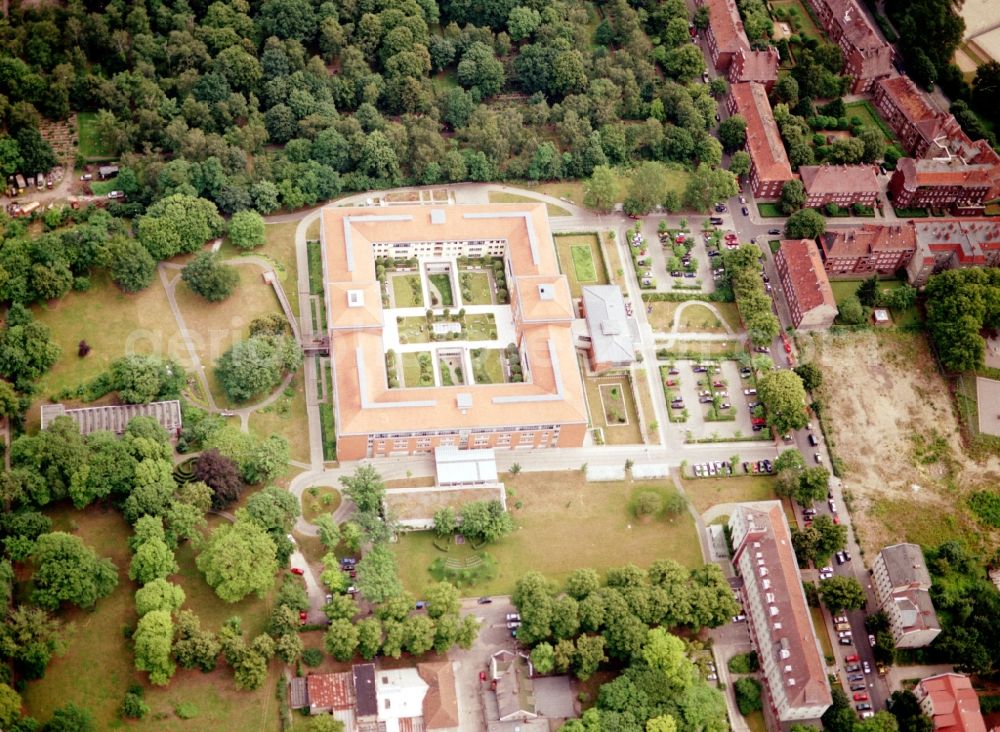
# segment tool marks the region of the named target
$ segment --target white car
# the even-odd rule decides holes
[[[819,575],[820,580],[832,579],[833,575],[832,569],[831,571],[824,570],[820,570]]]

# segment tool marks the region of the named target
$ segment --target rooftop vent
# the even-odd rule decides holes
[[[773,625],[774,630],[781,630],[783,626],[781,622],[775,622]]]
[[[771,616],[774,616],[779,614],[779,610],[777,606],[771,605],[769,607],[769,612]]]
[[[794,686],[796,682],[795,683],[795,678],[791,677],[787,679],[787,684],[790,686]]]
[[[790,665],[785,665],[784,668],[784,672],[787,673],[792,673],[793,669],[794,668]]]
[[[550,284],[538,284],[539,299],[549,301],[555,298],[554,287]],[[602,324],[602,330],[603,328],[603,322]]]
[[[445,214],[444,210],[440,209],[432,209],[430,213],[431,215],[431,223],[438,225],[445,223]]]
[[[364,305],[364,294],[363,290],[348,290],[347,294],[348,300],[348,307],[354,308],[363,307]]]
[[[458,393],[456,397],[456,405],[463,415],[470,409],[472,408],[472,393]]]
[[[759,570],[759,576],[764,577],[768,575],[768,571],[766,567],[760,567]]]

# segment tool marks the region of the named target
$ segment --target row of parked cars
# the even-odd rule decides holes
[[[715,461],[702,464],[697,464],[693,466],[694,473],[696,477],[707,477],[719,475],[725,476],[733,474],[732,464],[728,461]]]

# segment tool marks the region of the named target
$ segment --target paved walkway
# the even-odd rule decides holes
[[[688,307],[695,306],[700,306],[708,309],[717,317],[725,330],[725,332],[731,336],[736,334],[714,304],[710,302],[698,301],[685,301],[679,306],[675,312],[671,330],[672,333],[678,333],[681,322],[681,315]]]

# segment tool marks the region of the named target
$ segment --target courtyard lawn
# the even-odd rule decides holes
[[[688,303],[680,313],[679,332],[705,332],[722,333],[726,332],[721,319],[707,306],[697,303]],[[734,309],[736,304],[728,303],[721,303],[725,305],[731,305]]]
[[[86,292],[71,291],[60,299],[31,307],[36,319],[50,329],[52,342],[60,346],[61,354],[51,371],[39,380],[38,399],[46,399],[65,388],[72,388],[95,377],[106,369],[112,361],[129,353],[154,354],[174,358],[185,367],[190,365],[188,354],[181,340],[162,285],[157,280],[141,292],[126,295],[119,290],[103,271],[91,275],[92,287]],[[35,430],[39,423],[39,409],[34,406],[28,411],[28,427]],[[77,357],[78,343],[85,339],[92,351],[84,358]]]
[[[463,303],[467,305],[492,305],[493,301],[490,277],[485,271],[469,270],[462,270],[459,275],[459,280]]]
[[[256,692],[236,691],[231,672],[221,660],[218,669],[210,674],[178,670],[167,688],[151,687],[146,681],[146,674],[135,671],[131,645],[121,630],[136,623],[133,595],[138,586],[127,579],[127,568],[131,558],[126,542],[132,531],[118,512],[92,507],[79,512],[65,504],[45,511],[54,521],[54,529],[74,533],[101,556],[110,557],[119,568],[119,584],[111,595],[98,602],[93,611],[83,611],[68,607],[56,614],[65,622],[66,653],[55,657],[41,680],[29,682],[22,695],[27,713],[45,721],[55,708],[71,702],[92,711],[97,729],[104,730],[123,727],[116,713],[129,683],[141,683],[145,689],[145,700],[153,712],[142,721],[129,721],[129,729],[174,732],[195,728],[246,729],[276,732],[279,728],[274,691],[279,665],[272,662],[269,677]],[[245,633],[251,637],[263,631],[271,602],[254,597],[232,606],[220,601],[193,565],[193,552],[188,542],[176,551],[180,572],[168,579],[183,586],[187,597],[183,608],[191,609],[201,618],[203,628],[218,630],[225,618],[240,615]],[[172,712],[177,704],[186,702],[197,707],[196,721],[183,721]]]
[[[703,513],[711,507],[718,504],[770,500],[775,499],[774,487],[775,477],[754,475],[736,477],[687,479],[683,480],[683,487],[688,498],[699,513]]]
[[[403,383],[405,387],[409,388],[422,386],[420,376],[421,372],[419,362],[419,355],[424,354],[430,355],[430,351],[423,351],[421,352],[406,352],[402,354],[403,376]]]
[[[583,284],[608,284],[607,275],[597,236],[592,234],[560,235],[554,237],[561,271],[567,276],[572,297],[581,297]],[[586,254],[590,255],[588,264]]]
[[[592,425],[603,430],[605,444],[638,444],[642,442],[634,395],[626,377],[599,377],[597,378],[585,378],[585,389]]]
[[[892,143],[897,140],[891,129],[882,119],[872,104],[867,100],[861,100],[845,104],[846,114],[847,118],[857,117],[861,119],[864,127],[874,127],[880,130],[887,143]]]
[[[424,343],[429,342],[428,324],[425,317],[415,316],[397,317],[397,324],[399,335],[400,343]]]
[[[767,218],[778,218],[787,216],[781,210],[779,205],[774,203],[760,202],[756,203],[760,216]]]
[[[593,257],[589,246],[579,245],[575,245],[570,248],[576,278],[581,284],[595,282],[597,277]]]
[[[340,491],[334,487],[313,487],[306,490],[302,495],[301,501],[302,514],[305,520],[311,523],[318,516],[336,511],[341,504],[342,498]]]
[[[262,439],[272,434],[281,435],[289,441],[291,459],[309,463],[310,458],[308,420],[306,410],[304,371],[300,369],[282,395],[275,402],[261,410],[254,411],[251,415],[249,423],[250,431]]]
[[[784,9],[788,14],[784,20],[788,20],[789,16],[797,19],[797,28],[794,32],[803,37],[812,38],[820,43],[825,42],[826,37],[818,27],[803,4],[800,0],[771,0],[770,4],[773,10]]]
[[[671,558],[688,567],[701,566],[703,562],[694,523],[687,512],[668,520],[637,523],[630,517],[628,505],[633,482],[587,483],[581,471],[505,474],[502,478],[508,490],[507,504],[519,529],[500,543],[481,547],[498,561],[498,574],[494,579],[464,591],[485,595],[511,593],[517,579],[527,571],[535,570],[560,583],[577,567],[592,567],[600,572],[632,562],[644,567],[661,558]],[[428,568],[433,560],[443,556],[460,559],[477,553],[468,545],[455,546],[446,554],[435,548],[433,531],[405,533],[394,548],[404,586],[419,597],[432,581]],[[672,488],[672,481],[642,481],[655,487]]]
[[[490,203],[542,203],[539,199],[529,196],[521,195],[513,193],[498,191],[490,191],[488,194],[488,199]],[[570,212],[566,209],[550,202],[546,202],[547,213],[551,217],[569,216]]]
[[[77,116],[78,134],[78,153],[88,161],[99,161],[115,159],[114,153],[110,146],[99,136],[96,124],[97,112],[79,112]]]
[[[454,300],[452,292],[451,278],[449,274],[445,273],[438,273],[428,275],[430,293],[433,307],[437,307],[448,308],[454,306]],[[437,299],[435,302],[435,291],[437,294]]]
[[[474,341],[481,340],[492,340],[496,338],[496,323],[493,315],[489,313],[480,313],[478,314],[467,314],[464,319],[465,329],[462,337],[466,340]]]
[[[838,306],[846,299],[855,293],[864,280],[830,280],[831,288]],[[922,322],[919,310],[914,306],[905,310],[890,309],[890,314],[892,318],[892,324],[897,327],[903,327],[916,325]],[[902,280],[891,279],[887,280],[879,280],[878,287],[880,291],[892,290],[901,287],[905,284]]]
[[[502,351],[498,349],[472,349],[471,356],[473,371],[473,377],[476,384],[495,384],[504,383],[502,364]]]
[[[420,274],[391,274],[394,307],[400,308],[417,307],[423,308],[424,304],[422,292]]]

